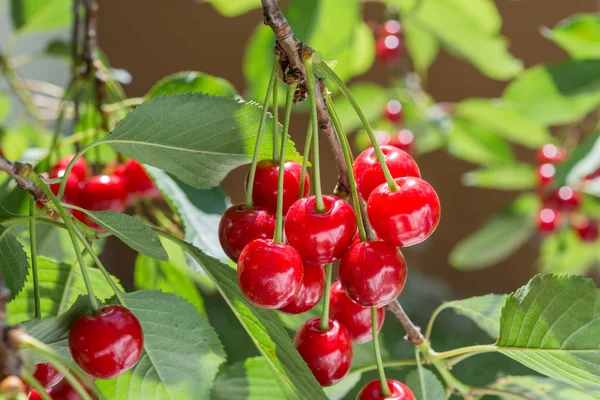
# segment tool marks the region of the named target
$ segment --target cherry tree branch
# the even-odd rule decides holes
[[[12,162],[0,155],[0,171],[6,172],[16,183],[19,188],[27,191],[38,201],[47,202],[48,198],[41,188],[25,177],[33,173],[35,173],[31,164],[18,162]]]

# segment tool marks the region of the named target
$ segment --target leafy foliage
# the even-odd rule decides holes
[[[536,376],[509,376],[498,379],[491,387],[495,389],[505,390],[526,396],[528,398],[543,400],[590,400],[593,398],[582,391],[576,389],[571,386],[552,379]],[[506,396],[502,399],[510,400]]]
[[[263,357],[256,357],[254,358],[249,358],[244,361],[231,366],[218,376],[214,383],[211,396],[211,400],[278,400],[285,397],[271,369]]]
[[[577,14],[563,20],[552,29],[543,28],[542,32],[546,37],[552,40],[563,49],[568,52],[571,57],[575,59],[587,59],[600,58],[600,16],[597,14]]]
[[[534,168],[531,164],[519,163],[509,165],[499,166],[485,169],[481,169],[469,172],[463,175],[462,182],[467,186],[472,186],[504,190],[523,190],[535,188],[536,183],[536,172]]]
[[[28,33],[64,28],[70,25],[72,20],[71,7],[71,2],[68,0],[11,0],[11,14],[13,25],[16,31],[20,33]]]
[[[225,79],[200,72],[192,71],[184,71],[163,78],[150,89],[147,95],[148,98],[158,97],[161,95],[171,95],[177,93],[194,93],[198,92],[217,96],[230,97],[235,97],[239,94],[233,85]]]
[[[600,258],[600,247],[595,243],[588,243],[582,242],[574,230],[570,229],[566,229],[550,236],[545,239],[540,248],[540,266],[543,272],[580,274],[585,274]]]
[[[555,186],[561,186],[566,184],[571,185],[576,185],[585,180],[588,175],[592,174],[600,168],[600,130],[596,130],[593,134],[577,147],[570,155],[568,159],[557,167],[555,182]],[[584,182],[583,189],[600,197],[600,189],[596,179]]]
[[[20,293],[24,286],[28,274],[29,264],[27,256],[21,244],[13,234],[4,226],[0,225],[0,270],[5,283],[11,293],[10,300],[12,300]]]
[[[255,8],[259,8],[261,4],[260,0],[237,0],[233,2],[228,0],[203,0],[209,3],[220,13],[226,16],[233,17],[244,13]]]
[[[413,392],[417,400],[443,400],[447,399],[444,388],[436,375],[427,369],[422,368],[411,371],[406,378],[406,384]]]

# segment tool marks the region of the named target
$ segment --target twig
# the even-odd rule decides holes
[[[31,164],[16,162],[11,162],[0,155],[0,171],[4,171],[13,179],[14,179],[20,189],[28,191],[33,196],[36,201],[46,202],[49,200],[43,190],[26,177],[33,173],[35,173]]]
[[[417,345],[421,343],[425,340],[420,330],[410,319],[397,299],[391,303],[386,307],[393,312],[404,328],[407,333],[405,339],[409,342]]]

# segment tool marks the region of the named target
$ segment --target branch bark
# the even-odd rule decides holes
[[[35,173],[31,164],[16,162],[11,162],[0,155],[0,171],[5,171],[17,184],[20,189],[28,191],[33,196],[36,201],[47,202],[49,199],[42,189],[36,185],[30,180],[25,177],[28,176],[32,173]]]

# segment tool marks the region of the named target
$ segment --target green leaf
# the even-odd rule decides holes
[[[481,169],[465,173],[462,178],[462,182],[467,186],[472,186],[495,189],[508,190],[520,190],[533,189],[536,185],[536,171],[533,165],[522,163],[513,164],[493,167],[485,169]]]
[[[159,97],[146,102],[139,106],[122,120],[112,133],[102,140],[124,155],[140,162],[160,168],[173,175],[189,185],[199,188],[210,188],[218,185],[231,170],[251,161],[256,135],[261,114],[261,109],[256,103],[245,103],[235,99],[198,94],[175,94],[168,97]],[[268,116],[259,155],[261,159],[270,158],[272,154],[272,118]],[[300,157],[291,143],[286,152],[287,159],[300,160]]]
[[[225,79],[200,72],[194,71],[184,71],[163,78],[150,89],[146,97],[150,99],[162,95],[171,95],[177,93],[195,93],[199,92],[217,96],[230,97],[234,97],[238,96],[238,92],[232,84]]]
[[[263,357],[253,357],[229,367],[218,376],[214,383],[210,399],[213,400],[279,400],[283,398],[284,394],[281,389],[278,382],[275,378],[271,369],[266,361]]]
[[[56,39],[49,42],[46,46],[44,50],[45,54],[62,59],[70,59],[72,55],[72,51],[71,44],[64,40]]]
[[[540,258],[541,268],[544,272],[577,274],[582,275],[586,274],[600,258],[600,248],[597,243],[587,243],[582,241],[574,230],[570,229],[565,229],[545,238],[542,243],[540,249]]]
[[[502,313],[500,335],[496,344],[500,352],[534,370],[545,375],[572,385],[589,393],[596,397],[600,396],[600,352],[598,334],[600,315],[598,289],[593,280],[573,275],[563,275],[543,274],[535,277],[526,285],[507,297]]]
[[[361,56],[353,58],[354,66],[352,73],[353,76],[361,75],[369,71],[375,59],[375,39],[372,30],[366,22],[362,22],[357,24],[353,47],[353,53]]]
[[[382,112],[388,100],[388,95],[386,89],[379,85],[372,83],[365,83],[364,82],[354,84],[349,87],[370,123],[378,121],[382,117]],[[334,100],[334,105],[346,134],[362,127],[362,123],[352,107],[346,99],[342,96],[337,96]]]
[[[32,32],[38,32],[63,28],[68,27],[72,22],[72,2],[69,0],[11,0],[11,15],[13,24],[15,31],[19,33]]]
[[[168,256],[160,241],[159,237],[143,222],[139,218],[116,212],[110,211],[100,211],[96,212],[86,212],[89,218],[101,227],[115,235],[130,247],[138,252],[159,260],[168,261]]]
[[[64,312],[72,306],[80,295],[87,295],[87,290],[78,263],[74,262],[69,264],[63,263],[44,257],[38,257],[38,279],[40,287],[40,307],[42,318],[56,316]],[[16,324],[34,318],[34,291],[31,277],[19,295],[7,305],[7,318],[9,324]],[[110,298],[114,293],[99,269],[95,268],[88,268],[88,272],[96,297],[102,300]],[[113,277],[113,281],[120,287],[117,278]]]
[[[240,15],[245,13],[253,9],[261,7],[261,0],[237,0],[233,1],[229,0],[203,0],[209,3],[221,14],[227,17],[232,17]]]
[[[515,110],[528,119],[546,125],[554,125],[567,124],[578,120],[600,104],[600,78],[597,72],[600,68],[600,60],[574,60],[555,64],[534,66],[526,71],[510,84],[503,93],[502,99],[513,106]]]
[[[500,319],[501,311],[507,296],[503,295],[488,294],[483,296],[473,297],[467,299],[445,302],[438,308],[438,312],[445,309],[453,309],[457,314],[462,315],[470,319],[491,337],[495,339],[498,335],[500,327]]]
[[[521,196],[513,202],[504,210],[485,222],[482,228],[461,241],[454,247],[449,256],[450,263],[456,268],[463,270],[475,270],[487,268],[505,259],[516,251],[534,235],[534,220],[533,216],[539,205],[534,195],[527,194]]]
[[[4,123],[11,113],[12,107],[11,97],[6,93],[0,93],[0,123]]]
[[[417,400],[445,400],[449,397],[446,396],[444,387],[435,374],[424,368],[420,368],[409,373],[406,378],[406,384],[412,391],[416,399]]]
[[[557,166],[554,185],[558,187],[565,185],[578,185],[582,184],[581,190],[600,196],[600,188],[594,194],[594,180],[589,182],[585,180],[586,176],[591,174],[600,169],[600,129],[598,129],[583,142],[576,147],[570,154],[567,160]]]
[[[409,19],[403,22],[403,26],[405,33],[405,38],[407,50],[416,71],[422,74],[426,73],[429,68],[439,54],[440,44],[438,38],[429,31],[417,23],[413,19]]]
[[[213,381],[226,356],[216,333],[205,318],[190,304],[183,299],[172,294],[155,291],[138,291],[124,295],[126,305],[135,315],[141,324],[144,332],[144,353],[134,368],[115,379],[106,381],[99,381],[98,385],[107,397],[114,400],[155,399],[159,400],[204,399],[208,398]]]
[[[448,137],[448,150],[453,156],[469,162],[488,166],[501,164],[505,164],[514,162],[514,156],[511,148],[505,140],[478,125],[474,124],[470,121],[459,118],[453,119],[451,130]]]
[[[348,398],[347,396],[350,391],[358,384],[361,379],[361,374],[357,373],[352,373],[347,375],[344,379],[335,385],[323,388],[323,389],[327,396],[331,400],[343,400]]]
[[[20,293],[24,286],[29,272],[29,263],[27,255],[24,250],[22,245],[12,233],[6,231],[6,227],[0,225],[0,270],[6,286],[10,291],[10,296],[9,300],[13,300]]]
[[[537,376],[506,376],[499,379],[490,386],[495,389],[503,390],[522,395],[532,399],[541,400],[592,400],[593,398],[584,392],[574,388],[571,386],[556,380]],[[513,400],[515,397],[505,396],[501,396],[501,400]]]
[[[554,41],[557,45],[564,49],[573,59],[587,59],[600,58],[600,15],[596,14],[576,14],[563,20],[552,29],[542,28],[542,34],[549,39]]]

